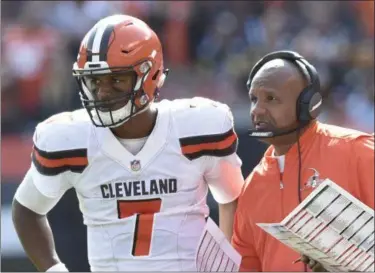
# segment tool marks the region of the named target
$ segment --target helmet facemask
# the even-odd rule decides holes
[[[160,40],[154,31],[144,22],[134,17],[123,15],[113,15],[102,19],[87,33],[82,41],[77,57],[77,61],[73,64],[73,75],[77,80],[79,85],[82,104],[87,111],[94,125],[100,127],[117,127],[146,110],[153,101],[159,89],[163,84],[167,74],[163,66],[163,55]],[[96,98],[85,77],[100,75],[129,72],[135,72],[136,80],[131,92],[128,92],[130,86],[111,81],[110,85],[101,85],[101,93]],[[95,84],[103,84],[101,76]],[[120,88],[123,92],[111,88],[114,86]],[[112,92],[120,94],[112,98]],[[107,83],[107,76],[102,79]]]
[[[143,90],[144,83],[150,73],[152,64],[148,61],[143,61],[137,65],[130,67],[103,69],[91,69],[79,70],[75,74],[80,90],[80,96],[83,107],[86,109],[94,125],[98,127],[105,127],[114,128],[123,124],[131,118],[145,111],[150,106],[150,100],[148,96]],[[98,90],[90,82],[90,77],[102,75],[113,75],[134,72],[133,85],[130,92],[117,89],[116,87],[112,86],[115,95],[117,93],[120,95],[111,96],[110,98],[100,99],[96,95]],[[142,73],[136,72],[137,70]]]

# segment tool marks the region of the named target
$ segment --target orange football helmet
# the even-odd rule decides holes
[[[124,123],[132,117],[144,111],[153,102],[164,82],[169,70],[164,69],[162,47],[159,39],[153,30],[144,22],[137,18],[125,15],[114,15],[105,18],[96,23],[92,29],[87,33],[81,43],[77,59],[73,66],[73,76],[76,78],[80,88],[80,96],[83,105],[88,112],[94,125],[100,127],[116,127]],[[95,75],[100,75],[129,72],[130,71],[135,72],[136,78],[132,91],[114,99],[98,99],[95,95],[93,88],[88,82],[88,77]],[[108,110],[114,105],[120,103],[125,105],[118,110]],[[102,109],[108,109],[103,112]]]

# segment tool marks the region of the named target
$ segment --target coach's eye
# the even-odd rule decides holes
[[[267,97],[268,102],[269,101],[273,101],[277,99],[273,96],[271,95],[270,95],[268,96]]]

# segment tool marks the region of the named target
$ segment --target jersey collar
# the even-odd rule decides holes
[[[132,165],[134,162],[138,162],[143,170],[158,154],[160,150],[164,147],[170,134],[170,110],[163,107],[158,107],[158,114],[154,129],[147,139],[145,144],[139,152],[138,154],[134,155],[128,151],[124,147],[111,131],[109,128],[94,128],[98,143],[104,155],[108,156],[125,167],[130,171],[132,171]]]

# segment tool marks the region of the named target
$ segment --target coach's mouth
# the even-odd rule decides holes
[[[258,121],[254,123],[256,131],[257,130],[267,130],[269,128],[269,124],[266,122],[262,121]]]

